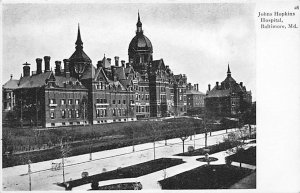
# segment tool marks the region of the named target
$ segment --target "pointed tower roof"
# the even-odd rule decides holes
[[[79,23],[78,25],[78,30],[77,39],[75,43],[76,45],[76,49],[75,51],[70,58],[69,58],[72,63],[74,61],[79,62],[91,62],[91,60],[88,56],[83,50],[83,43],[81,39],[80,28]]]
[[[136,34],[143,34],[142,25],[142,21],[141,23],[139,11],[138,12],[138,18],[137,25],[136,23],[137,29]]]
[[[142,27],[142,24],[140,20],[140,15],[138,10],[138,18],[137,27]]]
[[[231,70],[230,72],[229,62],[228,65],[227,76],[231,76]]]
[[[78,30],[77,39],[75,43],[76,45],[76,49],[82,49],[83,47],[83,43],[81,39],[80,29],[79,22],[78,24]]]

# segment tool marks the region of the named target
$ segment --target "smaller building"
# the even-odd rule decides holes
[[[248,109],[251,105],[252,101],[252,96],[251,91],[247,91],[245,85],[244,87],[243,82],[238,83],[232,78],[230,68],[228,64],[227,76],[224,81],[222,81],[220,85],[218,81],[212,90],[210,85],[208,85],[208,89],[205,100],[205,108],[207,113],[214,116],[238,116],[238,114],[242,113]]]
[[[2,110],[5,112],[13,110],[13,108],[15,105],[15,96],[13,91],[18,87],[18,80],[13,79],[13,78],[12,74],[10,80],[5,83],[2,87]]]
[[[204,103],[205,94],[199,91],[198,86],[198,84],[194,84],[194,87],[190,82],[187,86],[186,97],[187,95],[187,114],[190,115],[198,115],[202,113],[204,109],[205,106]]]

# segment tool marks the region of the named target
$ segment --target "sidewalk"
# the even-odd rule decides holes
[[[89,161],[89,154],[87,154],[71,157],[66,159],[65,178],[68,182],[69,178],[76,179],[81,178],[81,173],[84,171],[88,172],[90,176],[97,174],[102,173],[104,168],[107,171],[115,170],[119,167],[124,167],[152,160],[154,155],[153,150],[153,143],[147,143],[145,144],[135,145],[135,152],[132,152],[132,146],[92,153],[93,160]],[[32,185],[32,190],[60,190],[62,189],[55,184],[61,182],[62,182],[62,170],[52,171],[50,170],[52,162],[60,162],[61,158],[56,160],[52,160],[31,164],[32,174],[31,173]],[[28,174],[28,165],[21,165],[19,166],[11,167],[2,169],[3,176],[2,181],[4,190],[28,190],[29,177]],[[165,140],[156,142],[155,157],[156,159],[164,157],[169,157],[182,152],[182,141],[178,138],[167,140],[168,144],[169,145],[165,146]],[[154,185],[153,181],[157,182],[158,180],[163,179],[163,171],[159,171],[148,175],[143,176],[138,179],[145,182],[144,188],[158,188],[157,184]],[[192,169],[201,165],[201,162],[194,161],[192,162],[188,161],[187,163],[169,168],[167,170],[167,176],[174,175],[181,173],[183,168]],[[215,144],[220,141],[222,141],[225,130],[221,131],[213,132],[211,137],[208,134],[208,145]],[[196,148],[203,147],[204,143],[204,134],[197,134],[195,141]],[[190,138],[185,141],[185,151],[187,151],[188,146],[194,144],[194,135],[191,141]],[[192,158],[186,157],[181,159],[187,160],[192,159],[196,160],[197,156]],[[235,130],[236,129],[230,129],[228,133]]]
[[[142,176],[136,178],[118,179],[103,181],[98,182],[100,187],[105,185],[121,183],[130,182],[141,182],[142,186],[143,186],[143,190],[162,190],[158,182],[162,180],[176,175],[196,168],[208,164],[205,162],[200,162],[195,159],[197,159],[204,156],[169,156],[166,158],[179,158],[186,162],[182,164],[165,169],[167,170],[162,170]],[[216,165],[225,164],[225,157],[233,153],[232,151],[223,151],[210,155],[210,157],[214,157],[219,160],[210,163],[210,165]],[[253,187],[253,182],[254,184],[257,182],[252,180],[256,180],[256,176],[252,176],[248,179],[242,180],[235,184],[234,188],[247,187]],[[73,188],[73,190],[87,190],[91,188],[91,183],[85,185]],[[251,169],[255,169],[257,167],[246,164],[242,164],[242,168],[243,167]]]

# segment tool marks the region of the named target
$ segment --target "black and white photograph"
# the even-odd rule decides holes
[[[256,101],[260,101],[257,90],[257,62],[263,52],[258,55],[258,30],[278,30],[295,31],[298,24],[285,24],[285,17],[296,17],[299,11],[281,12],[268,13],[258,10],[255,2],[246,3],[230,2],[170,2],[158,3],[129,1],[103,2],[68,2],[62,3],[47,1],[41,3],[29,2],[2,3],[2,147],[2,191],[66,191],[109,190],[147,190],[152,191],[175,190],[206,190],[243,189],[257,191],[257,175],[264,169],[258,166],[256,170],[257,156],[256,144],[263,138],[255,138],[262,128],[256,124],[257,116]]]

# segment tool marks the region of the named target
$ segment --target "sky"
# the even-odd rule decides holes
[[[153,60],[163,58],[165,65],[169,65],[174,74],[186,74],[188,81],[194,84],[198,83],[200,91],[205,93],[210,83],[213,87],[217,81],[221,82],[226,78],[227,66],[229,62],[233,78],[238,82],[243,82],[247,89],[252,91],[253,99],[256,98],[256,62],[255,54],[256,45],[254,13],[255,5],[247,3],[241,4],[190,3],[137,4],[132,3],[116,4],[36,4],[17,4],[3,4],[2,14],[3,50],[2,81],[6,83],[12,73],[14,79],[18,79],[22,72],[22,65],[26,62],[31,63],[31,71],[36,70],[35,58],[42,58],[47,55],[51,57],[51,66],[54,70],[54,61],[69,58],[75,50],[78,23],[80,23],[81,36],[85,53],[90,57],[94,65],[105,56],[113,59],[115,55],[128,62],[128,47],[131,40],[135,35],[138,9],[139,10],[143,26],[144,34],[151,40],[153,47]]]

